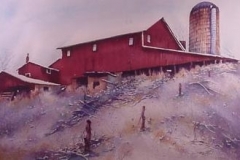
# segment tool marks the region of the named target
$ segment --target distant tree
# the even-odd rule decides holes
[[[9,69],[10,62],[12,58],[12,54],[8,51],[4,50],[6,51],[0,52],[0,71],[4,71],[8,69]]]
[[[175,32],[174,33],[177,38],[177,39],[181,41],[181,40],[186,41],[186,49],[189,47],[187,45],[188,41],[188,37],[189,39],[188,34],[188,26],[184,24],[178,24],[180,25],[176,26],[173,28]]]
[[[234,55],[230,49],[224,46],[222,47],[223,49],[223,53],[221,54],[224,54],[232,58],[235,58]]]

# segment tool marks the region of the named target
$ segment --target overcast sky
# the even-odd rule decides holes
[[[164,16],[166,21],[179,39],[183,39],[188,41],[189,19],[189,15],[192,8],[198,3],[203,1],[197,0],[108,0],[1,0],[0,11],[0,57],[6,54],[12,57],[9,68],[14,70],[23,64],[27,53],[30,53],[30,61],[45,65],[49,65],[60,57],[61,52],[55,48],[63,46],[96,39],[96,38],[107,37],[124,33],[137,31],[143,27],[149,26]],[[220,10],[220,32],[221,50],[223,55],[229,54],[240,60],[240,0],[212,0],[212,2],[218,6]]]

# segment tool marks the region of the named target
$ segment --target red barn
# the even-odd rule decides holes
[[[214,55],[195,53],[186,52],[184,47],[177,39],[168,25],[163,18],[162,18],[147,29],[136,32],[93,41],[59,48],[57,48],[62,50],[62,59],[59,60],[51,65],[51,67],[59,69],[61,73],[60,78],[60,84],[70,84],[76,80],[82,82],[86,82],[86,73],[93,72],[97,73],[118,72],[138,72],[139,70],[153,68],[159,68],[163,66],[172,66],[176,70],[181,65],[199,63],[213,63],[224,59],[223,57]]]
[[[0,73],[0,94],[1,92],[0,98],[5,95],[8,98],[12,98],[19,93],[26,93],[26,95],[29,95],[30,91],[32,93],[36,93],[42,90],[43,91],[53,89],[53,87],[59,86],[59,84],[48,82],[37,79],[30,78],[25,76],[13,73],[3,71],[3,72]],[[7,93],[6,95],[4,94]]]
[[[129,71],[144,68],[159,66],[159,64],[154,64],[148,61],[150,55],[145,53],[142,47],[142,34],[144,34],[144,41],[150,45],[163,48],[166,48],[183,51],[184,48],[179,41],[175,37],[167,24],[164,19],[161,19],[145,31],[141,31],[134,33],[127,34],[89,42],[58,48],[62,50],[62,58],[58,64],[59,65],[52,65],[50,66],[56,68],[61,71],[60,82],[64,84],[70,84],[73,79],[84,77],[84,73],[90,71],[105,71],[114,72]]]
[[[44,81],[58,83],[59,81],[59,70],[52,68],[42,66],[31,62],[27,62],[27,63],[23,65],[23,66],[18,69],[18,74],[23,75],[27,77],[30,77],[36,79],[42,80]]]

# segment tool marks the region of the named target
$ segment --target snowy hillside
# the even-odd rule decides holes
[[[92,97],[87,97],[86,104],[84,105],[82,92],[70,93],[64,93],[59,95],[45,94],[38,97],[32,100],[23,100],[20,102],[2,102],[0,105],[0,159],[73,159],[73,155],[78,155],[82,154],[84,132],[86,119],[92,120],[93,138],[90,154],[85,155],[90,160],[131,160],[135,159],[140,160],[176,160],[180,159],[189,160],[200,160],[204,159],[219,160],[223,160],[227,159],[236,160],[240,159],[239,145],[240,143],[240,129],[239,125],[240,117],[240,66],[237,64],[220,64],[216,65],[210,65],[202,68],[198,67],[189,71],[182,70],[174,77],[170,79],[161,74],[148,77],[143,75],[135,77],[129,77],[122,80],[122,83],[117,85],[110,89]],[[139,120],[141,114],[142,106],[146,106],[145,117],[146,115],[146,130],[141,132]],[[180,82],[182,86],[182,94],[179,96],[179,86]]]

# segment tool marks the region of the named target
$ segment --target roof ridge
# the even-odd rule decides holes
[[[24,82],[29,83],[35,84],[46,85],[61,85],[56,83],[55,83],[42,80],[38,79],[36,79],[24,76],[16,73],[12,73],[8,71],[3,71],[0,73],[4,73],[16,78]]]

